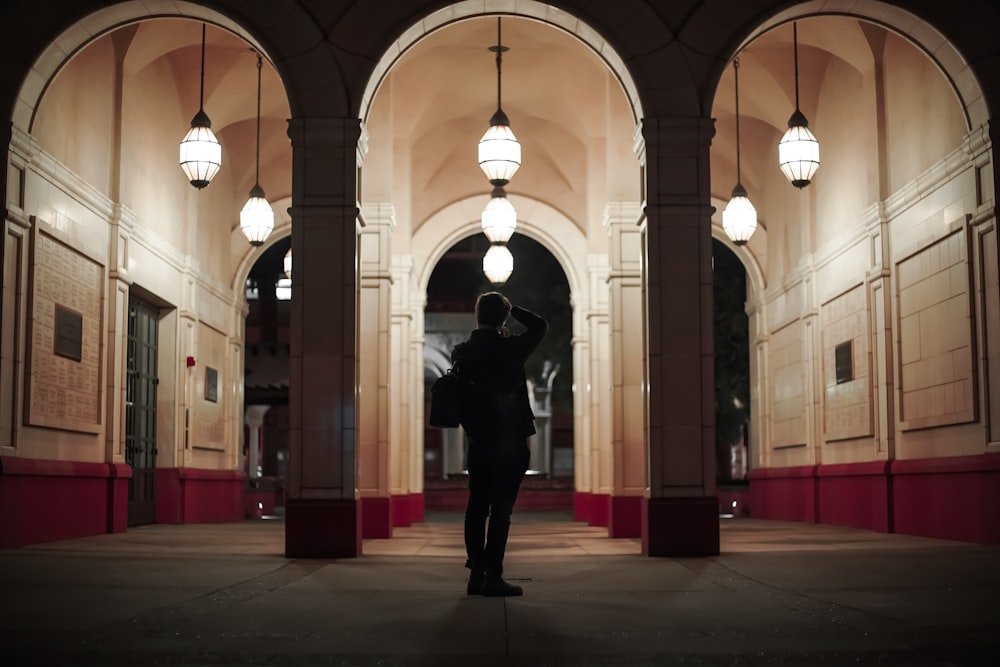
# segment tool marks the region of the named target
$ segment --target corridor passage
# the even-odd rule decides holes
[[[722,554],[716,558],[652,559],[641,556],[639,540],[609,540],[605,530],[570,521],[560,514],[516,513],[505,573],[525,588],[524,598],[500,599],[465,596],[460,514],[430,514],[426,523],[398,530],[392,540],[366,541],[362,558],[341,560],[285,560],[281,519],[227,524],[149,525],[119,533],[0,551],[0,646],[5,664],[86,665],[543,665],[580,667],[590,665],[986,665],[1000,652],[1000,548],[834,527],[747,519],[722,520]]]

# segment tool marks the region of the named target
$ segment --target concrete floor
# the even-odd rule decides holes
[[[283,557],[283,526],[280,520],[208,525],[151,525],[113,534],[0,551],[0,665],[463,665],[640,666],[651,665],[998,665],[1000,656],[1000,548],[826,526],[747,519],[722,520],[722,555],[712,558],[643,558],[638,540],[609,540],[605,530],[573,522],[561,514],[516,514],[506,561],[507,578],[524,586],[525,597],[504,599],[465,596],[460,514],[430,515],[426,523],[396,530],[393,540],[365,541],[363,558],[339,560],[288,560]]]

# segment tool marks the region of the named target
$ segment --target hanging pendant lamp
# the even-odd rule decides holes
[[[797,189],[809,185],[820,164],[818,140],[809,129],[807,120],[799,108],[798,64],[797,53],[797,24],[793,22],[793,41],[795,88],[795,100],[796,108],[788,122],[788,129],[779,143],[779,166],[786,177]]]
[[[502,53],[508,50],[501,42],[501,20],[498,16],[498,34],[497,45],[488,48],[496,54],[497,76],[497,109],[490,121],[490,126],[479,142],[478,149],[479,164],[491,184],[495,186],[503,186],[508,183],[521,164],[521,147],[510,128],[510,123],[501,106],[501,73]]]
[[[211,122],[203,108],[204,95],[205,32],[207,28],[203,22],[202,32],[200,99],[199,110],[192,119],[190,129],[180,143],[179,150],[179,164],[192,185],[200,190],[207,187],[221,167],[221,146],[211,128]]]
[[[483,271],[488,280],[495,285],[501,285],[508,280],[513,271],[513,257],[510,251],[505,244],[499,243],[492,243],[483,258]]]
[[[240,227],[252,246],[261,246],[274,228],[274,213],[259,183],[260,149],[260,122],[262,56],[257,52],[257,112],[255,185],[250,189],[249,198],[240,213]]]
[[[491,198],[482,213],[481,224],[484,234],[491,243],[505,243],[510,240],[517,226],[517,212],[507,198],[504,187],[498,186],[493,189]]]
[[[750,201],[746,190],[741,182],[740,149],[739,104],[738,72],[740,59],[736,58],[734,64],[736,136],[736,151],[737,183],[732,192],[730,200],[724,209],[722,215],[723,229],[735,245],[745,245],[757,228],[757,213],[753,205]]]

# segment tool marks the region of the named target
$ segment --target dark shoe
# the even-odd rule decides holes
[[[523,589],[519,586],[508,583],[500,577],[495,578],[486,578],[482,586],[482,595],[490,597],[515,596],[519,596],[523,595]]]
[[[471,569],[467,587],[467,595],[478,595],[482,594],[483,585],[485,580],[485,573],[481,570]]]

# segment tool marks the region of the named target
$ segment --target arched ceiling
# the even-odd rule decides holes
[[[501,24],[501,42],[509,48],[502,58],[502,106],[522,147],[523,165],[507,189],[547,201],[583,226],[587,221],[585,188],[597,179],[604,188],[609,166],[605,152],[594,155],[597,147],[630,146],[635,127],[627,97],[605,62],[576,37],[542,22],[524,18],[504,17]],[[497,17],[483,17],[449,24],[420,40],[398,59],[376,92],[366,121],[373,151],[391,148],[378,139],[389,133],[397,156],[409,156],[413,204],[412,217],[416,226],[441,206],[476,193],[488,193],[489,187],[476,163],[476,146],[497,106],[497,72],[495,56],[488,48],[497,43]],[[633,154],[625,155],[637,176],[638,164]]]
[[[739,90],[742,181],[749,189],[768,180],[762,169],[778,169],[775,163],[754,158],[765,154],[775,146],[787,128],[787,122],[795,107],[795,68],[792,24],[786,23],[765,31],[743,47],[739,54]],[[872,22],[848,16],[812,16],[797,21],[799,88],[800,107],[823,145],[822,131],[814,124],[821,95],[835,95],[838,83],[827,82],[829,72],[836,69],[842,79],[845,68],[861,78],[870,78],[876,65],[876,55],[888,38],[900,39],[898,35]],[[717,132],[713,142],[713,195],[726,199],[736,179],[736,167],[734,67],[730,64],[721,77],[712,108],[712,116],[717,120]],[[904,39],[903,43],[912,59],[928,63],[926,54]]]

